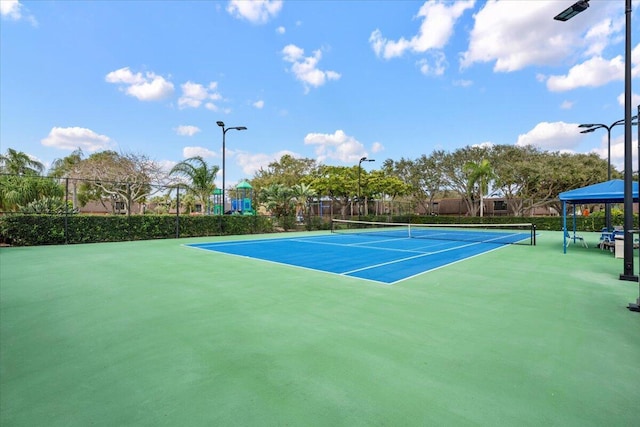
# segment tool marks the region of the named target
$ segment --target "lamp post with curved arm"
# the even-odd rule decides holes
[[[358,169],[358,218],[360,221],[362,212],[361,211],[361,172],[362,168],[361,166],[362,162],[373,162],[376,160],[374,159],[368,159],[367,157],[363,157],[359,160]]]
[[[624,258],[623,273],[619,275],[620,280],[638,281],[638,277],[634,273],[633,240],[632,230],[633,226],[632,160],[632,115],[631,104],[632,100],[631,39],[631,28],[632,0],[625,0],[625,51],[624,84],[624,109],[625,113],[624,128],[625,139],[624,148],[624,229],[625,234],[624,245]],[[559,21],[566,21],[585,10],[589,7],[589,0],[580,0],[553,18]]]
[[[221,127],[223,135],[222,144],[222,214],[226,213],[225,212],[225,175],[226,171],[225,162],[225,142],[226,132],[229,130],[234,129],[239,131],[248,129],[244,126],[231,127],[225,128],[225,124],[221,121],[216,121],[217,125]]]
[[[587,129],[580,131],[581,134],[590,133],[602,128],[607,130],[608,144],[608,153],[607,157],[608,161],[607,180],[610,181],[611,179],[611,131],[613,127],[626,123],[624,119],[621,119],[609,125],[601,124],[580,124],[579,127]],[[611,217],[610,204],[606,202],[605,207],[605,218],[607,231],[611,231]],[[638,117],[633,115],[632,120],[634,120]]]

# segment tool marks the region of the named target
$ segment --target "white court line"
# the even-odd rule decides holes
[[[388,265],[399,263],[413,259],[423,257],[455,250],[463,248],[481,244],[480,242],[475,242],[469,244],[453,247],[455,248],[449,248],[433,252],[427,252],[411,257],[404,258],[396,260],[373,265],[341,273],[341,274],[345,275],[368,270],[383,266]],[[465,257],[466,259],[471,257]]]
[[[364,246],[364,244],[345,244],[326,242],[322,242],[312,241],[297,239],[286,239],[292,241],[303,243],[310,243],[318,245],[323,245],[345,247],[356,247],[365,248],[384,251],[401,252],[406,252],[424,254],[426,252],[418,250],[404,249],[384,248],[373,246]],[[403,238],[401,239],[394,239],[390,240],[380,241],[379,242],[393,241],[402,240],[406,240]]]
[[[444,264],[438,266],[415,274],[410,276],[405,277],[394,282],[389,283],[390,285],[394,285],[398,283],[402,282],[429,272],[433,271],[473,258],[498,250],[503,249],[509,245],[502,245],[493,249],[483,252],[467,257],[454,261]]]
[[[356,280],[361,280],[387,286],[392,285],[397,282],[386,282],[373,279],[365,278],[354,276],[346,276],[342,273],[338,273],[322,269],[307,267],[296,264],[291,264],[283,262],[269,260],[264,258],[258,258],[251,256],[235,254],[218,250],[192,246],[189,244],[182,244],[183,247],[210,252],[224,256],[247,259],[247,260],[263,262],[288,268],[299,269],[327,274],[336,276],[345,277]],[[286,238],[281,240],[287,240]]]
[[[313,237],[308,239],[297,239],[293,238],[287,240],[297,241],[303,243],[321,244],[325,245],[347,247],[358,247],[379,250],[418,253],[434,253],[432,252],[425,252],[425,250],[430,250],[436,247],[450,244],[455,240],[439,240],[435,242],[427,239],[401,238],[397,238],[371,241],[371,240],[361,243],[352,243],[348,244],[328,242],[318,241],[312,241]],[[422,241],[427,244],[411,249],[407,249],[387,248],[375,246],[368,246],[377,243],[382,243],[399,241],[403,241],[408,240],[414,242]],[[465,247],[466,245],[462,246],[455,246],[458,247]],[[481,242],[472,242],[475,243],[483,243]]]
[[[379,250],[398,252],[418,253],[418,255],[407,257],[393,261],[386,262],[341,273],[337,273],[321,269],[306,267],[295,264],[291,264],[248,256],[216,251],[217,250],[196,246],[191,244],[183,245],[194,249],[204,250],[221,254],[225,256],[231,256],[271,263],[273,264],[330,274],[362,280],[385,285],[393,285],[441,268],[509,246],[510,245],[501,245],[493,249],[477,254],[473,255],[426,270],[417,273],[413,275],[402,278],[393,282],[387,282],[350,275],[351,274],[387,265],[396,264],[413,259],[456,250],[481,244],[486,242],[473,242],[459,246],[428,252],[422,252],[418,250],[409,250],[363,246],[360,244],[343,244],[315,241],[313,239],[327,237],[325,236],[315,236],[307,238],[283,238],[248,240],[239,240],[227,242],[211,242],[216,247],[233,246],[237,245],[273,242],[292,241],[303,243],[319,244],[333,246],[339,246],[362,247]],[[380,242],[407,240],[409,238],[394,238],[394,239],[375,240],[373,243]],[[409,239],[414,241],[420,239]]]

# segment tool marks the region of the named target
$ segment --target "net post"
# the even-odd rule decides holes
[[[536,246],[536,225],[534,224],[532,224],[532,245]]]

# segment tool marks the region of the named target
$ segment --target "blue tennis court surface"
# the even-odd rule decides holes
[[[333,234],[317,236],[219,242],[186,245],[195,248],[267,261],[389,284],[393,284],[417,275],[487,252],[503,247],[494,243],[435,240],[407,238],[390,238],[353,234]]]

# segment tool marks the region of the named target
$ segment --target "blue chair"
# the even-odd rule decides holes
[[[607,249],[612,252],[614,251],[615,243],[615,236],[616,232],[610,232],[605,228],[603,228],[601,234],[598,246],[602,250]]]
[[[574,233],[573,236],[569,233],[569,231],[565,229],[565,236],[569,243],[573,242],[580,241],[582,245],[586,248],[588,248],[588,245],[583,236],[578,235]]]

